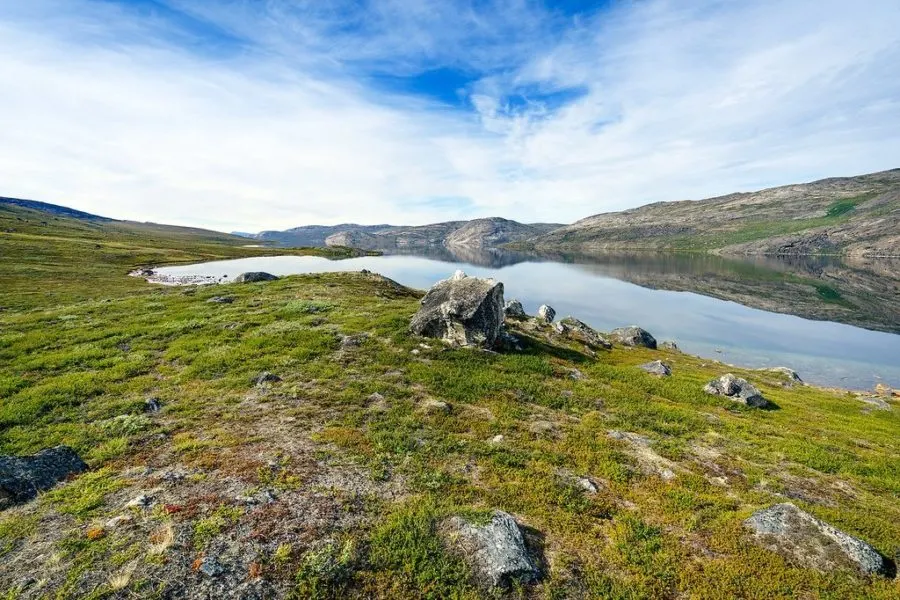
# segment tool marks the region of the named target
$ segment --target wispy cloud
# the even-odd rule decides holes
[[[0,128],[0,194],[35,198],[120,217],[245,230],[348,221],[418,223],[470,216],[500,215],[527,221],[565,221],[654,201],[694,197],[894,167],[900,152],[900,6],[892,0],[870,0],[863,8],[836,1],[773,0],[745,3],[648,0],[564,10],[519,0],[491,3],[408,0],[373,2],[141,0],[32,0],[26,3],[0,3]]]

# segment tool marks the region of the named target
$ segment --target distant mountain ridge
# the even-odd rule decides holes
[[[0,204],[7,204],[29,209],[41,211],[56,215],[69,217],[83,220],[108,222],[115,221],[113,219],[58,205],[38,201],[15,198],[4,197],[0,197]]]
[[[900,256],[900,168],[856,177],[831,178],[804,184],[787,185],[749,193],[737,193],[703,200],[656,203],[620,212],[597,214],[530,240],[529,245],[538,250],[563,250],[583,252],[610,250],[701,250],[732,254],[844,254],[860,256]]]

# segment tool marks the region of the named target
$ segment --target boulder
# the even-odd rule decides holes
[[[520,301],[514,299],[507,302],[504,308],[505,317],[509,319],[524,319],[528,317]]]
[[[777,373],[783,375],[789,379],[794,382],[802,383],[802,380],[798,373],[791,368],[781,366],[783,367],[776,367],[768,369],[770,372]]]
[[[506,512],[494,510],[488,523],[484,524],[476,524],[457,516],[448,520],[447,527],[451,542],[469,564],[479,584],[485,587],[508,587],[515,582],[531,582],[538,578],[539,572],[527,551],[522,533],[514,518]]]
[[[759,390],[744,379],[736,377],[729,373],[711,381],[704,387],[704,391],[709,394],[725,396],[735,401],[751,407],[759,408],[763,408],[769,405],[768,401],[764,398]]]
[[[889,564],[870,544],[837,529],[800,509],[791,503],[782,503],[756,512],[744,522],[745,526],[754,532],[754,538],[760,545],[795,561],[805,567],[813,568],[826,573],[839,569],[851,568],[868,575],[878,574],[888,575]]]
[[[568,316],[557,323],[555,327],[557,332],[568,337],[574,337],[579,339],[590,346],[597,348],[611,349],[612,345],[609,341],[604,338],[594,329],[585,323],[573,317]]]
[[[658,360],[640,365],[639,368],[653,375],[660,377],[667,377],[671,375],[671,368],[666,364],[659,360]]]
[[[208,303],[225,304],[231,304],[234,302],[235,298],[231,296],[216,296],[207,300]]]
[[[71,475],[85,472],[88,468],[74,450],[67,446],[61,445],[40,451],[34,455],[21,457],[13,456],[0,456],[0,509],[35,498],[38,492],[49,489],[57,483]]]
[[[413,334],[440,339],[454,345],[493,348],[499,339],[504,318],[503,284],[490,279],[468,277],[460,271],[451,278],[439,282],[432,287],[421,301],[421,307],[411,320],[410,329]]]
[[[434,399],[427,399],[421,403],[421,407],[422,411],[428,414],[438,415],[439,414],[448,414],[452,411],[450,405],[446,402]]]
[[[630,326],[614,329],[611,334],[615,340],[627,346],[640,347],[644,347],[652,349],[657,349],[657,343],[654,337],[645,330],[636,326]]]
[[[248,283],[272,281],[277,280],[277,276],[264,272],[248,272],[238,275],[233,281],[236,283]]]
[[[540,306],[538,310],[538,317],[547,323],[552,323],[556,315],[556,311],[550,306],[545,304]]]
[[[668,340],[669,341],[663,341],[659,346],[660,349],[672,351],[679,351],[679,349],[676,342]]]

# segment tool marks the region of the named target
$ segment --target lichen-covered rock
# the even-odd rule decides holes
[[[753,531],[756,541],[765,547],[797,562],[803,566],[827,572],[843,568],[854,568],[867,575],[878,574],[887,575],[889,566],[882,556],[868,543],[839,530],[789,503],[782,503],[756,512],[743,523]]]
[[[640,365],[639,368],[653,375],[660,377],[667,377],[671,375],[671,368],[666,364],[659,360],[658,360]]]
[[[21,457],[13,456],[0,456],[0,509],[33,499],[39,491],[50,489],[58,482],[73,474],[81,473],[87,470],[87,466],[73,449],[67,446],[62,445],[40,451],[34,455]]]
[[[495,510],[487,524],[476,524],[460,517],[452,517],[447,524],[451,545],[457,548],[470,566],[479,584],[485,587],[507,587],[516,582],[531,582],[538,578],[539,572],[528,553],[523,536],[514,518],[506,512]]]
[[[744,379],[736,377],[729,373],[711,381],[704,387],[704,391],[709,394],[724,396],[751,407],[760,408],[767,407],[769,404],[758,389]]]
[[[604,338],[594,329],[585,323],[573,317],[569,316],[557,322],[556,327],[557,332],[568,337],[573,337],[579,339],[590,346],[597,348],[611,349],[612,345],[609,341]]]
[[[282,380],[279,376],[266,371],[261,373],[254,378],[253,382],[255,386],[259,387],[263,387],[269,384],[279,382]]]
[[[652,349],[657,349],[657,341],[652,335],[642,328],[635,326],[627,326],[629,327],[618,328],[612,331],[611,334],[615,340],[627,346],[640,347],[644,347]]]
[[[277,276],[264,272],[248,272],[238,275],[233,281],[236,283],[248,283],[272,281],[277,280]]]
[[[522,304],[519,300],[514,299],[507,302],[504,308],[505,317],[509,319],[523,319],[527,318],[527,315]]]
[[[450,344],[465,346],[470,345],[491,348],[498,342],[504,318],[503,284],[490,279],[467,277],[459,271],[454,277],[439,282],[431,288],[421,302],[421,307],[411,321],[410,329],[413,334],[441,339]]]
[[[555,318],[557,312],[550,306],[545,304],[540,306],[538,310],[538,318],[547,323],[552,323]]]

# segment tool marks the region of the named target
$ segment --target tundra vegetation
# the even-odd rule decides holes
[[[369,273],[321,274],[230,286],[158,287],[125,275],[138,266],[270,253],[202,232],[131,224],[91,223],[19,209],[1,209],[0,254],[0,455],[27,455],[62,443],[75,449],[91,469],[0,514],[0,587],[9,598],[199,597],[574,598],[897,598],[898,580],[840,569],[819,571],[758,544],[743,523],[754,511],[787,501],[869,544],[890,560],[900,546],[900,411],[889,395],[877,406],[848,392],[804,386],[784,374],[738,369],[666,349],[622,345],[590,348],[548,324],[523,319],[507,322],[521,349],[497,352],[451,347],[410,334],[409,324],[423,294]],[[486,524],[496,509],[515,516],[541,575],[535,581],[498,588],[479,588],[470,564],[442,531],[453,517]],[[728,372],[753,384],[771,404],[764,410],[703,392],[704,385]],[[659,359],[671,369],[667,377],[638,368]],[[346,255],[342,249],[302,251]]]

